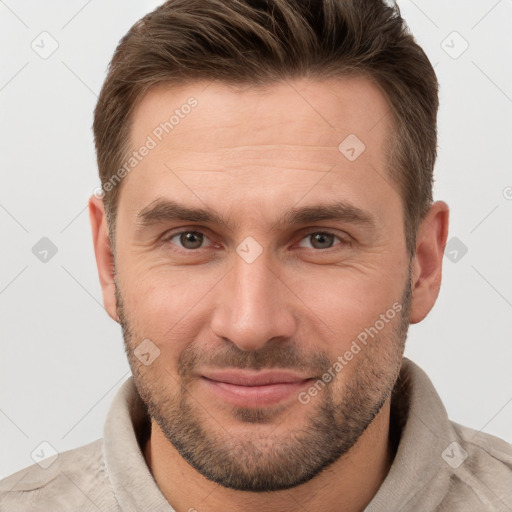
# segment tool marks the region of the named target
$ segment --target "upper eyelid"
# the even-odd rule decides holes
[[[320,230],[315,230],[307,231],[307,232],[303,234],[301,234],[301,240],[305,238],[314,234],[325,234],[332,235],[338,238],[343,241],[348,239],[350,235],[346,234],[344,235],[336,233],[337,232],[326,230]]]
[[[339,234],[331,230],[318,227],[316,228],[312,227],[310,228],[304,228],[299,231],[300,237],[299,241],[301,241],[305,238],[314,234],[321,233],[332,235],[338,238],[342,242],[349,242],[351,239],[350,235],[344,232],[344,235]],[[163,241],[167,242],[176,236],[184,233],[191,232],[199,233],[204,235],[213,242],[212,237],[207,234],[209,230],[201,227],[199,228],[178,228],[178,231],[174,231],[168,232],[162,236]],[[188,251],[203,249],[205,248],[200,248],[198,249],[193,249]]]
[[[173,238],[178,235],[185,233],[199,233],[204,235],[211,240],[211,236],[207,235],[207,230],[202,229],[190,228],[186,229],[180,228],[179,229],[178,231],[174,231],[170,230],[163,234],[161,238],[167,241]]]
[[[300,242],[309,236],[319,233],[332,235],[340,240],[341,244],[350,244],[352,239],[348,234],[342,235],[336,233],[332,231],[326,230],[311,230],[313,231],[309,231],[302,235],[299,241]],[[326,251],[333,248],[334,247],[329,247],[331,248],[323,249]]]
[[[175,232],[171,232],[163,235],[162,240],[164,242],[170,242],[171,239],[175,237],[184,233],[199,233],[203,235],[211,241],[213,242],[212,237],[208,236],[208,234],[203,231],[199,229],[182,229],[180,230]]]

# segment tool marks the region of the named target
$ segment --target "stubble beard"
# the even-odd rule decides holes
[[[408,329],[412,294],[410,275],[401,300],[402,309],[389,330],[385,329],[367,343],[349,364],[353,365],[351,376],[335,394],[333,385],[336,379],[329,383],[306,405],[296,405],[292,407],[310,407],[305,425],[278,434],[280,427],[289,413],[278,406],[271,408],[232,408],[232,416],[252,429],[244,429],[245,436],[233,435],[214,420],[208,412],[208,404],[203,404],[193,397],[194,390],[190,372],[205,356],[198,347],[191,345],[179,356],[178,369],[179,384],[174,379],[172,388],[167,384],[172,375],[160,365],[144,367],[133,353],[138,341],[144,338],[133,332],[123,302],[121,293],[116,280],[116,295],[119,320],[122,328],[126,351],[138,392],[151,417],[158,425],[167,439],[187,462],[206,478],[227,488],[253,492],[277,491],[295,487],[312,479],[330,465],[348,453],[377,415],[390,396],[399,373]],[[254,352],[242,351],[232,343],[226,351],[220,351],[207,360],[221,366],[258,369],[273,367],[297,369],[322,368],[319,375],[334,363],[325,355],[303,355],[293,346],[270,346]],[[276,428],[262,436],[258,425],[276,423]]]

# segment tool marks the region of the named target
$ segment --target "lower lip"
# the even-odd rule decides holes
[[[245,386],[216,381],[203,377],[201,380],[205,383],[209,390],[231,404],[243,407],[259,407],[277,404],[293,395],[297,396],[301,389],[308,385],[313,379],[306,380],[288,383],[280,383],[264,385],[249,386]]]

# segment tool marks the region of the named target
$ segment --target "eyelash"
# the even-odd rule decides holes
[[[194,229],[187,229],[182,231],[173,232],[166,235],[162,240],[163,243],[168,244],[175,245],[178,251],[188,254],[194,254],[192,253],[208,248],[206,247],[202,247],[195,249],[187,249],[171,243],[171,240],[175,237],[187,233],[195,233],[203,235],[205,238],[210,239],[204,232]],[[340,245],[345,246],[351,243],[349,239],[341,236],[329,231],[321,230],[314,230],[306,233],[300,240],[301,241],[316,234],[331,235],[338,239],[340,243],[326,249],[306,248],[316,252],[327,252],[336,249],[336,245]]]

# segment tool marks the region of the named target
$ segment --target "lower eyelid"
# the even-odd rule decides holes
[[[322,234],[331,235],[340,242],[339,243],[339,245],[346,244],[350,243],[349,239],[328,231],[315,231],[309,233],[305,235],[300,239],[299,243],[307,239],[313,235],[321,233]],[[324,250],[325,251],[334,248],[334,246],[338,244],[336,244],[332,247],[330,247],[326,249],[318,249],[312,248],[318,251],[320,251]]]
[[[207,235],[204,232],[195,230],[184,230],[169,234],[161,240],[165,243],[172,243],[172,245],[176,245],[179,249],[183,251],[190,252],[198,251],[201,249],[206,249],[210,246],[218,246],[219,244],[215,242]],[[189,233],[191,232],[199,233],[204,236],[204,241],[207,241],[211,242],[204,247],[200,247],[195,249],[188,249],[179,245],[175,243],[171,242],[172,239],[184,233]],[[318,249],[306,247],[303,248],[315,250],[316,252],[327,251],[334,248],[337,245],[345,245],[350,244],[350,240],[334,233],[326,231],[314,231],[304,235],[300,238],[299,243],[305,240],[315,234],[321,233],[334,236],[338,241],[338,243],[331,247],[324,249]]]
[[[185,233],[190,233],[194,232],[203,235],[203,242],[208,241],[212,244],[212,240],[204,233],[200,231],[192,230],[181,230],[183,231],[175,232],[163,237],[162,240],[163,243],[170,243],[177,246],[181,250],[189,252],[196,251],[200,249],[206,249],[207,247],[200,247],[196,249],[188,249],[177,244],[172,242],[173,239]]]

